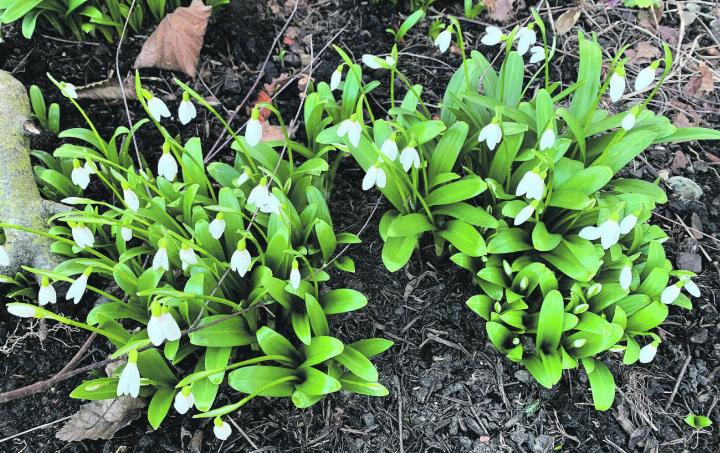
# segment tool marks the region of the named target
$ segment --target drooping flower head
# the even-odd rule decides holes
[[[158,241],[158,249],[153,259],[152,265],[152,269],[156,270],[161,269],[167,272],[170,270],[168,254],[167,249],[167,239],[163,238]]]
[[[215,218],[210,222],[209,227],[209,231],[211,235],[214,239],[220,239],[225,231],[226,225],[223,212],[218,212]]]
[[[167,117],[170,118],[171,114],[167,106],[162,99],[154,96],[155,95],[146,90],[143,90],[143,94],[147,102],[147,107],[149,112],[151,116],[155,121],[160,122],[163,117]]]
[[[534,29],[534,25],[532,23],[525,27],[521,27],[518,31],[515,36],[517,40],[517,51],[521,56],[525,55],[532,45],[533,45],[537,42],[537,38],[536,33]]]
[[[71,173],[71,181],[76,185],[85,190],[90,182],[90,174],[87,168],[83,166],[78,159],[73,159],[73,169]]]
[[[386,156],[390,161],[396,161],[398,154],[398,148],[395,139],[394,135],[385,140],[381,146],[381,150],[382,154]]]
[[[73,239],[77,245],[79,249],[84,249],[86,247],[90,248],[94,245],[95,239],[92,231],[81,222],[76,223],[74,222],[68,222],[68,224],[71,228],[71,232]]]
[[[154,300],[151,305],[151,316],[147,326],[148,337],[155,346],[160,346],[166,341],[174,341],[180,339],[181,332],[177,323],[167,307]]]
[[[245,239],[239,239],[236,249],[231,258],[230,266],[232,270],[238,273],[240,277],[244,277],[249,270],[251,266],[252,258],[246,247],[246,243]]]
[[[138,211],[140,204],[139,199],[137,195],[129,186],[124,180],[121,185],[123,192],[123,197],[125,204],[131,211],[136,212]]]
[[[292,263],[289,281],[292,288],[297,290],[299,288],[301,280],[301,276],[299,270],[299,265],[297,259],[294,259]]]
[[[92,272],[92,267],[88,267],[71,285],[65,296],[66,301],[72,299],[74,304],[78,304],[84,295],[86,290],[88,279]]]
[[[187,413],[193,406],[195,401],[190,386],[184,386],[176,395],[174,401],[174,407],[177,412],[181,414]]]
[[[189,92],[183,92],[182,100],[179,106],[178,111],[178,117],[180,121],[183,125],[186,125],[196,117],[197,113],[195,106],[189,98]]]
[[[384,188],[386,184],[386,175],[383,169],[382,169],[380,161],[377,161],[376,163],[369,167],[364,177],[362,182],[362,186],[363,190],[369,190],[371,187],[376,186],[380,189]]]
[[[128,359],[118,381],[116,393],[117,396],[127,395],[136,398],[138,397],[140,388],[140,375],[137,363],[138,351],[133,350],[128,353]]]
[[[660,60],[655,60],[647,67],[643,69],[639,72],[634,84],[634,90],[638,92],[642,91],[649,87],[654,81],[656,76],[656,73],[660,63]]]
[[[245,134],[245,138],[248,146],[253,147],[260,143],[262,136],[262,125],[259,119],[259,110],[256,106],[251,113],[251,117],[248,121],[246,125]]]
[[[339,125],[337,130],[337,134],[340,138],[347,136],[350,142],[354,147],[358,147],[361,138],[362,132],[362,126],[359,122],[355,120],[353,115],[352,117],[342,121]]]
[[[483,127],[478,136],[478,142],[481,143],[485,141],[489,149],[489,150],[493,151],[496,147],[502,140],[502,130],[499,124],[499,118],[494,118],[490,123]]]
[[[441,53],[443,53],[447,51],[450,45],[452,40],[451,27],[449,24],[445,29],[438,34],[434,41],[434,45],[438,48]]]
[[[216,417],[214,420],[213,432],[216,438],[223,441],[227,439],[232,433],[232,429],[230,425],[219,417]]]
[[[198,259],[193,248],[189,244],[184,242],[181,246],[179,253],[180,260],[181,260],[183,272],[190,266],[198,264]]]
[[[43,276],[40,288],[38,292],[38,301],[39,305],[43,306],[49,303],[56,303],[57,296],[54,288],[47,277]]]
[[[163,177],[171,182],[176,178],[178,171],[178,165],[175,159],[170,151],[170,145],[167,141],[163,143],[162,154],[158,162],[158,175]]]
[[[545,190],[544,177],[540,175],[539,169],[534,169],[525,173],[518,184],[516,191],[516,196],[525,196],[529,199],[541,200]]]
[[[331,77],[330,83],[330,87],[331,91],[332,91],[336,90],[339,86],[342,80],[342,76],[344,65],[345,64],[340,64],[333,73]]]
[[[481,43],[488,46],[493,46],[498,44],[506,39],[506,37],[503,33],[501,29],[495,26],[487,26],[485,29],[485,33],[481,39]]]
[[[626,75],[624,65],[620,64],[614,69],[609,82],[609,95],[612,102],[616,102],[620,100],[625,92],[626,86]]]
[[[404,148],[400,155],[400,161],[404,170],[409,171],[411,167],[418,169],[420,168],[420,159],[419,155],[417,151],[414,147],[410,146]]]

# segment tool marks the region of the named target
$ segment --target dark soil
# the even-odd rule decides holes
[[[334,321],[339,338],[384,337],[395,341],[395,347],[376,360],[382,381],[392,392],[386,399],[336,393],[309,410],[296,410],[289,401],[256,399],[233,418],[249,438],[235,434],[223,445],[213,437],[209,423],[171,413],[157,432],[141,417],[109,441],[61,442],[54,437],[58,424],[0,443],[0,451],[56,452],[295,451],[342,452],[539,452],[690,451],[711,452],[720,451],[719,421],[720,317],[715,299],[718,291],[718,224],[720,220],[720,188],[716,168],[720,151],[714,143],[652,150],[625,171],[652,181],[663,169],[692,179],[704,189],[704,197],[690,204],[675,198],[659,210],[655,220],[672,236],[666,245],[670,259],[679,266],[701,261],[702,271],[699,283],[704,295],[691,312],[673,310],[661,333],[665,341],[652,365],[626,367],[612,357],[604,358],[614,371],[619,390],[615,406],[608,412],[594,411],[584,373],[570,371],[555,389],[545,390],[525,371],[501,357],[487,340],[482,322],[463,305],[475,292],[469,276],[425,246],[404,270],[391,275],[381,264],[377,224],[385,206],[381,202],[362,238],[364,243],[348,250],[358,269],[355,274],[336,273],[332,286],[356,288],[369,297],[367,308]],[[233,110],[246,95],[283,20],[251,0],[236,0],[213,19],[203,51],[198,92],[218,98],[222,112]],[[69,43],[48,38],[25,41],[12,29],[0,47],[0,68],[13,71],[23,83],[40,85],[48,99],[62,103],[62,127],[81,127],[81,120],[54,90],[44,73],[80,85],[108,78],[114,69],[115,47],[101,43]],[[315,52],[346,24],[337,42],[359,60],[363,53],[386,53],[393,42],[383,29],[400,24],[403,16],[386,2],[379,6],[332,0],[298,14],[293,25],[312,38]],[[2,357],[0,392],[50,377],[67,363],[87,337],[85,332],[50,327],[44,342],[31,335]],[[78,377],[62,383],[47,392],[0,405],[0,439],[69,416],[82,404],[66,396],[82,379]],[[457,55],[438,56],[421,33],[410,33],[402,47],[408,77],[422,84],[429,103],[440,101],[446,81],[461,61]],[[342,165],[330,203],[337,230],[357,232],[373,211],[378,194],[359,191],[361,173],[351,164]],[[127,121],[122,104],[82,101],[104,134]],[[22,334],[39,332],[38,326],[0,314],[0,344],[10,345]],[[212,146],[219,130],[217,122],[209,118],[175,133],[200,135],[206,150]],[[168,71],[143,71],[153,89],[170,96],[178,95]],[[569,55],[554,70],[565,82],[574,80],[573,33],[560,46]],[[145,37],[132,35],[124,44],[120,73],[126,74]],[[271,59],[262,82],[268,83],[282,72],[298,70],[300,58],[296,54],[282,65]],[[317,80],[327,80],[340,59],[329,49],[312,73]],[[293,116],[300,101],[294,84],[276,100],[287,118]],[[690,412],[708,415],[716,425],[697,434],[681,420]],[[150,160],[159,148],[158,135],[146,129],[137,136],[142,153]],[[621,20],[636,21],[633,10],[616,9],[591,16],[601,25]],[[665,96],[708,110],[717,109],[717,98],[698,99],[668,91]],[[463,21],[471,46],[494,56],[494,51],[477,45],[483,26]],[[91,363],[107,356],[106,346],[98,341],[81,364]],[[437,2],[436,9],[461,14],[454,1]],[[59,140],[48,137],[35,145],[50,152]],[[693,238],[680,222],[710,235]],[[702,33],[698,24],[688,29],[686,41]],[[387,106],[385,92],[376,90],[375,103]],[[74,307],[59,303],[68,315],[83,317]],[[566,2],[551,2],[556,20]],[[218,404],[234,401],[234,394],[220,394]],[[679,152],[689,161],[685,166],[673,164]],[[702,114],[707,126],[716,124],[717,116]],[[668,12],[665,25],[677,24],[676,16]],[[590,32],[595,26],[584,18],[579,22]],[[132,115],[141,116],[136,102],[130,102]],[[608,33],[602,39],[619,48]]]

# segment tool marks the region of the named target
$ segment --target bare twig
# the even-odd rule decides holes
[[[16,434],[0,439],[0,444],[5,442],[24,435],[35,431],[43,429],[70,419],[73,416],[67,416],[57,420],[34,427]]]
[[[673,402],[679,388],[681,382],[687,370],[689,364],[692,358],[691,352],[688,347],[687,356],[682,368],[679,374],[673,389],[669,398],[666,404],[665,408],[666,412],[669,409]]]

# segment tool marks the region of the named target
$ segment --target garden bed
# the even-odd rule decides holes
[[[689,312],[673,309],[660,331],[663,343],[652,364],[625,366],[617,359],[606,360],[619,388],[613,409],[600,413],[594,409],[584,373],[572,370],[551,390],[542,389],[527,371],[503,358],[488,341],[482,320],[467,308],[464,301],[477,292],[468,273],[459,271],[444,257],[436,258],[432,242],[423,243],[406,268],[391,274],[382,264],[378,222],[388,203],[376,192],[360,190],[363,172],[348,158],[339,169],[332,198],[328,202],[338,231],[360,232],[363,242],[347,251],[356,264],[356,273],[333,272],[333,285],[359,290],[370,300],[363,310],[342,316],[334,325],[337,338],[384,337],[396,343],[375,361],[382,382],[391,392],[383,399],[338,392],[309,409],[296,409],[289,400],[257,398],[231,417],[244,432],[222,443],[211,435],[212,421],[177,415],[173,411],[156,432],[141,417],[110,440],[66,443],[55,438],[57,424],[0,443],[2,451],[217,451],[438,452],[555,451],[719,451],[720,315],[717,307],[720,215],[720,148],[716,141],[653,148],[628,166],[626,173],[652,182],[664,171],[693,180],[704,190],[701,199],[689,202],[669,191],[670,203],[659,208],[652,220],[671,236],[665,246],[670,260],[678,267],[702,262],[697,282],[704,294]],[[330,41],[346,50],[358,61],[363,53],[383,54],[392,46],[392,37],[383,29],[397,26],[405,16],[404,8],[336,0],[278,11],[251,0],[235,0],[211,20],[201,56],[200,77],[192,87],[205,96],[215,96],[220,112],[227,115],[249,94],[251,104],[257,94],[249,92],[277,34],[291,14],[292,37],[283,42],[289,53],[282,64],[270,58],[259,86],[299,70]],[[60,102],[62,128],[79,127],[81,120],[45,76],[45,72],[79,86],[109,78],[115,70],[115,46],[100,41],[79,43],[42,36],[25,41],[15,29],[8,30],[0,47],[0,69],[11,71],[24,85],[38,84],[49,100]],[[0,315],[0,342],[3,346],[0,393],[52,376],[70,360],[87,338],[87,332],[20,321],[3,311]],[[82,403],[66,396],[85,376],[79,376],[53,386],[49,391],[0,405],[0,439],[72,415]],[[423,85],[427,103],[438,105],[450,76],[462,61],[457,54],[438,54],[427,37],[428,19],[405,38],[400,59],[412,81]],[[671,117],[677,112],[707,128],[720,128],[718,93],[713,91],[694,98],[687,90],[693,70],[685,68],[668,84],[650,107]],[[638,11],[622,8],[604,9],[599,1],[585,7],[577,25],[589,32],[610,29],[599,38],[606,49],[653,40],[642,27]],[[698,22],[686,29],[674,11],[667,11],[661,20],[664,27],[684,30],[683,43],[697,41],[695,53],[687,52],[687,63],[699,55],[717,66],[720,36],[709,36]],[[126,122],[123,103],[80,101],[105,135]],[[576,30],[557,38],[561,56],[551,70],[567,82],[575,79],[577,44]],[[201,136],[204,149],[212,148],[221,126],[201,112],[200,120],[170,133]],[[296,115],[302,90],[293,82],[275,100],[287,121]],[[314,63],[311,77],[327,82],[340,60],[331,46]],[[462,21],[471,48],[488,51],[490,61],[497,51],[478,44],[488,18],[483,14],[475,21]],[[127,74],[145,36],[130,36],[123,44],[119,72]],[[136,137],[142,154],[153,163],[162,149],[157,135],[141,132]],[[698,433],[682,421],[688,413],[705,414],[716,424]],[[165,71],[142,70],[157,90],[169,87],[173,74]],[[105,343],[96,340],[81,364],[104,359],[111,351]],[[428,15],[462,14],[462,8],[449,1],[436,3]],[[50,134],[41,134],[32,147],[50,152],[61,142]],[[569,8],[561,1],[543,2],[540,12],[545,19],[550,4],[555,20]],[[62,303],[56,309],[67,316],[84,318],[89,308]],[[389,103],[385,87],[373,92],[372,101],[381,108]],[[518,21],[526,20],[529,10],[519,7],[514,14]],[[217,397],[221,405],[235,400],[223,392]],[[218,154],[220,160],[231,161],[230,147]],[[131,115],[140,116],[140,106],[130,101]],[[708,14],[719,14],[701,5]],[[623,21],[631,26],[611,25]]]

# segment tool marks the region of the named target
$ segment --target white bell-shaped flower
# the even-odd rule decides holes
[[[624,75],[624,70],[622,74],[616,70],[612,74],[610,78],[609,85],[609,95],[612,102],[616,102],[620,100],[625,92],[626,86],[626,81]]]
[[[91,248],[94,244],[95,240],[94,236],[91,230],[82,223],[72,224],[71,222],[71,231],[73,239],[77,245],[81,249],[87,247]]]
[[[622,129],[626,131],[629,131],[633,129],[635,125],[636,121],[636,116],[632,110],[628,112],[627,112],[622,121],[621,124]]]
[[[10,258],[4,246],[0,244],[0,266],[9,266],[10,264]]]
[[[153,259],[152,265],[152,269],[156,270],[161,269],[165,271],[170,271],[169,259],[167,249],[167,241],[164,239],[160,239],[158,242],[158,249]]]
[[[9,313],[15,316],[23,318],[30,318],[38,316],[38,310],[33,306],[28,304],[16,303],[9,303],[5,307]]]
[[[680,294],[681,288],[678,284],[674,284],[667,287],[662,291],[661,296],[661,303],[668,305],[674,303],[677,298]]]
[[[531,46],[537,42],[536,31],[531,27],[521,27],[518,31],[516,35],[517,40],[517,51],[521,56],[526,54]]]
[[[123,226],[120,229],[120,235],[124,242],[129,242],[133,237],[133,230],[130,228]]]
[[[78,186],[84,190],[86,189],[90,182],[90,174],[87,168],[82,166],[79,160],[75,159],[73,162],[73,169],[71,172],[71,179],[72,183]]]
[[[634,214],[629,214],[622,219],[619,226],[621,235],[628,234],[636,226],[638,219]]]
[[[649,87],[654,81],[656,76],[656,72],[659,65],[659,61],[655,61],[649,66],[643,69],[639,72],[634,84],[634,90],[638,92],[642,91]]]
[[[211,235],[214,239],[220,239],[224,233],[226,227],[226,223],[224,219],[224,215],[221,211],[216,215],[215,219],[210,222],[209,227],[209,231]]]
[[[186,125],[196,117],[197,113],[195,106],[189,98],[189,94],[185,91],[178,109],[178,117],[180,121],[183,125]]]
[[[398,148],[396,142],[392,136],[384,141],[381,147],[381,151],[389,160],[394,161],[397,159],[398,153]]]
[[[57,296],[56,291],[52,285],[47,277],[43,277],[42,282],[40,288],[38,292],[38,301],[39,305],[43,306],[49,303],[56,304]]]
[[[252,262],[252,258],[250,254],[246,248],[246,243],[244,239],[241,239],[238,243],[237,247],[231,258],[230,266],[231,270],[236,271],[240,277],[244,277],[249,270]]]
[[[293,260],[289,280],[290,284],[293,289],[298,289],[300,285],[301,280],[301,276],[299,270],[299,266],[297,260]]]
[[[163,150],[162,155],[158,161],[158,175],[163,177],[169,181],[174,181],[178,173],[178,165],[175,159],[169,149],[169,144],[163,146]]]
[[[137,365],[137,351],[133,350],[128,355],[128,360],[119,378],[117,385],[117,391],[116,395],[119,396],[127,395],[136,398],[138,397],[140,388],[140,374]]]
[[[539,62],[544,61],[546,57],[545,50],[544,46],[532,46],[530,49],[531,55],[529,61],[530,64],[535,64]]]
[[[531,203],[526,206],[518,212],[513,222],[514,226],[520,225],[524,223],[534,214],[535,210],[535,206]]]
[[[374,55],[368,54],[364,54],[362,57],[362,61],[365,65],[371,69],[381,69],[379,68],[387,69],[387,63],[381,58]]]
[[[478,142],[482,142],[485,141],[487,146],[491,151],[495,149],[502,139],[502,131],[500,126],[494,121],[483,127],[478,136]]]
[[[247,171],[243,171],[238,177],[234,178],[232,182],[235,187],[240,187],[245,184],[244,183],[248,181],[250,177],[249,173]]]
[[[701,295],[700,289],[698,287],[695,282],[694,282],[688,278],[685,282],[683,286],[684,288],[688,293],[694,297],[700,297]]]
[[[503,41],[504,35],[501,29],[495,26],[487,26],[485,29],[485,35],[481,38],[481,43],[488,46],[493,46],[498,44]]]
[[[548,127],[543,133],[540,139],[539,147],[541,151],[551,148],[555,145],[556,139],[555,131],[552,127]]]
[[[640,349],[639,356],[639,363],[650,363],[654,358],[657,352],[657,346],[655,341],[644,346]]]
[[[410,146],[403,149],[403,150],[400,154],[400,161],[404,170],[409,171],[411,167],[418,169],[420,168],[420,158],[417,151],[414,147],[410,147]]]
[[[362,182],[362,186],[363,190],[368,190],[375,185],[380,189],[384,188],[386,184],[386,175],[384,171],[380,166],[380,162],[376,162],[375,164],[369,167],[364,177]]]
[[[628,264],[621,269],[619,279],[619,283],[622,289],[626,291],[630,288],[632,281],[633,276],[632,275],[632,267]]]
[[[258,185],[253,188],[248,198],[248,203],[256,206],[257,209],[264,213],[268,213],[279,214],[281,204],[277,197],[268,189],[267,182],[267,177],[263,177]]]
[[[435,39],[434,44],[439,50],[442,53],[446,52],[451,44],[452,37],[449,26],[443,30],[443,31],[439,33]]]
[[[66,294],[65,297],[66,300],[73,300],[73,304],[78,304],[84,295],[86,290],[88,279],[92,271],[92,268],[87,268],[71,285]]]
[[[62,93],[67,97],[73,99],[78,99],[78,95],[76,91],[76,86],[70,83],[64,82],[62,84],[61,82]]]
[[[540,174],[534,170],[525,173],[518,184],[516,191],[516,196],[525,196],[530,199],[541,200],[545,190],[544,178],[540,176]]]
[[[619,224],[616,220],[612,219],[608,219],[599,226],[600,238],[603,249],[607,249],[614,245],[619,241],[620,235],[620,228]]]
[[[147,103],[148,109],[152,117],[155,121],[160,122],[163,117],[170,117],[171,115],[169,110],[167,106],[162,99],[154,96],[151,96]]]
[[[343,65],[341,65],[337,67],[337,68],[333,73],[330,80],[330,87],[331,91],[332,91],[336,90],[339,86],[342,80]]]
[[[362,132],[362,125],[358,122],[351,119],[346,119],[340,123],[337,130],[337,134],[339,137],[343,137],[347,136],[351,144],[356,148],[359,144]]]
[[[179,256],[182,264],[182,271],[186,270],[190,266],[195,265],[199,262],[196,254],[194,250],[191,246],[186,243],[183,243],[179,252]]]
[[[247,144],[251,147],[253,147],[260,143],[262,136],[262,125],[259,119],[259,111],[256,107],[252,110],[251,117],[246,124],[245,133],[245,137]]]
[[[181,414],[187,413],[193,406],[195,401],[190,386],[186,386],[181,389],[181,391],[176,394],[174,401],[174,407],[177,412]]]
[[[139,199],[137,195],[127,184],[123,182],[122,184],[124,201],[126,205],[131,211],[136,212],[138,211],[140,204]]]
[[[232,433],[232,429],[230,425],[219,417],[216,417],[214,420],[213,432],[216,438],[222,441],[226,440]]]
[[[392,68],[393,67],[394,67],[396,62],[394,58],[391,56],[389,55],[385,57],[385,61],[388,66]]]
[[[181,335],[180,328],[167,307],[163,306],[156,302],[151,303],[151,316],[147,326],[148,339],[156,346],[160,346],[166,341],[174,341],[179,339]]]

